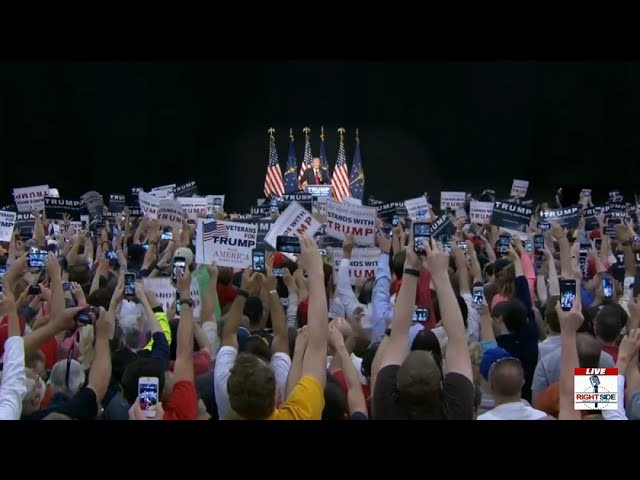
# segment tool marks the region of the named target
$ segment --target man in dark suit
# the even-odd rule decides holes
[[[304,173],[301,180],[302,185],[325,185],[331,183],[327,172],[321,168],[321,161],[319,157],[314,157],[312,163],[312,168],[308,168]]]

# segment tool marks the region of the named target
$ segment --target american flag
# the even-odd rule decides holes
[[[304,172],[309,168],[311,168],[313,159],[311,151],[310,141],[309,136],[310,129],[306,126],[303,130],[305,134],[305,138],[304,155],[299,174],[298,179],[298,183],[301,183]]]
[[[227,226],[217,221],[207,222],[203,222],[203,242],[211,241],[215,237],[221,237],[228,238],[228,234],[229,235]]]
[[[343,198],[350,196],[349,173],[346,161],[346,156],[344,144],[344,128],[339,128],[340,137],[340,141],[337,161],[334,169],[332,178],[333,192],[338,201],[342,201]]]
[[[272,195],[280,198],[284,193],[283,175],[279,163],[275,143],[275,139],[273,134],[274,130],[269,129],[270,138],[269,161],[265,179],[264,190],[265,196],[269,197]]]

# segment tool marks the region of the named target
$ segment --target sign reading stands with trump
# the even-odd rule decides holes
[[[359,280],[366,280],[370,278],[374,278],[380,255],[380,250],[377,248],[353,248],[352,255],[348,271],[350,281],[353,286]],[[334,282],[337,284],[341,260],[343,259],[343,251],[340,247],[332,250],[333,256],[333,266],[334,272],[333,276]]]
[[[374,207],[370,207],[348,203],[342,203],[330,200],[328,200],[326,210],[326,234],[332,237],[343,241],[346,235],[352,235],[356,244],[370,246],[374,245],[375,239],[375,223],[377,215],[377,209]]]
[[[277,219],[268,233],[265,237],[265,242],[276,249],[276,241],[278,236],[295,236],[298,234],[306,233],[312,236],[320,229],[321,225],[312,215],[309,211],[304,208],[296,201],[292,201]]]
[[[215,264],[222,267],[226,267],[243,269],[251,266],[252,250],[257,246],[257,226],[243,223],[200,219],[197,226],[196,262],[206,264]]]

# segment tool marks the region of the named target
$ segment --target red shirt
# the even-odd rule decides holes
[[[184,380],[177,382],[174,386],[173,391],[168,401],[163,405],[164,409],[164,420],[196,420],[198,412],[198,400],[196,390],[193,382]]]
[[[338,370],[332,373],[333,378],[337,381],[346,397],[348,396],[348,386],[346,382],[346,379],[342,370]],[[369,398],[370,391],[370,387],[367,385],[362,385],[362,388],[365,400]],[[367,401],[368,415],[370,419],[372,414],[371,409],[370,402]],[[349,412],[349,415],[353,414],[355,412]]]
[[[618,354],[618,348],[620,348],[616,345],[603,345],[602,347],[602,351],[604,351],[612,356],[614,362],[617,362]]]

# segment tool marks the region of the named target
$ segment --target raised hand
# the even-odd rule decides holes
[[[429,270],[432,274],[448,274],[449,262],[449,254],[441,249],[435,242],[426,242],[425,247],[427,254],[424,260]]]
[[[580,301],[574,301],[573,307],[568,311],[563,311],[559,302],[558,301],[555,308],[558,316],[561,329],[561,332],[576,333],[584,322],[584,318],[581,312],[582,309]]]
[[[321,255],[314,238],[305,233],[298,235],[301,246],[301,254],[298,259],[298,262],[309,275],[324,275],[323,268],[323,263]]]
[[[343,336],[339,329],[335,326],[335,322],[331,322],[329,325],[329,341],[332,346],[337,349],[345,345]]]
[[[251,295],[257,295],[259,292],[262,285],[262,276],[259,272],[254,273],[252,268],[248,268],[243,271],[241,285],[241,289],[245,291]]]

